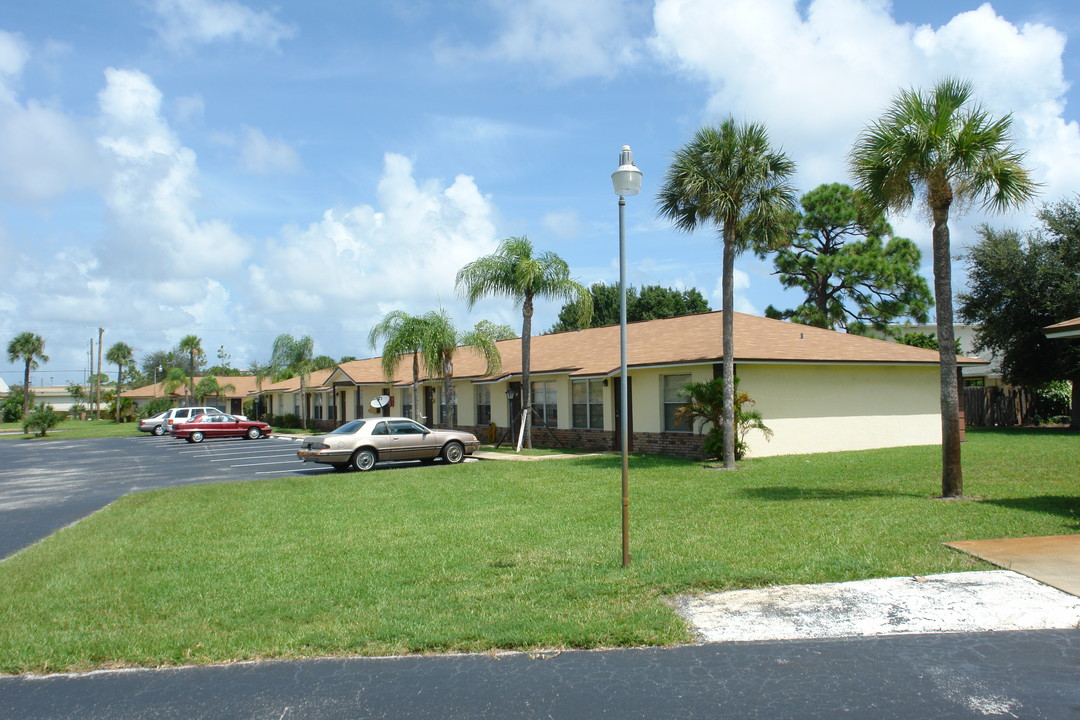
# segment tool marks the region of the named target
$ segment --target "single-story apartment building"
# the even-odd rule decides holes
[[[747,437],[750,455],[757,456],[938,444],[941,438],[937,351],[736,312],[734,323],[734,353],[741,390],[747,392],[773,434],[770,441],[757,431]],[[530,362],[534,444],[602,450],[620,448],[620,345],[618,325],[532,337]],[[701,457],[701,430],[678,424],[675,409],[684,402],[679,390],[690,381],[707,381],[722,376],[722,313],[716,312],[629,324],[627,328],[629,445],[633,451]],[[303,402],[315,427],[329,429],[353,419],[393,414],[412,416],[412,360],[403,357],[392,380],[383,377],[380,358],[353,361],[311,375],[302,394],[297,378],[264,387],[260,393],[272,414],[299,413]],[[429,425],[449,425],[473,431],[483,440],[497,436],[508,440],[522,407],[521,340],[499,341],[503,370],[486,376],[483,358],[468,348],[460,348],[454,358],[455,406],[451,417],[446,412],[442,380],[421,375],[419,419]],[[981,359],[959,356],[960,367],[986,363]],[[391,399],[384,408],[371,405],[381,395]]]
[[[206,399],[206,404],[216,406],[228,413],[242,414],[243,403],[258,387],[256,378],[252,376],[216,376],[217,382],[226,389],[223,397],[211,396]],[[131,389],[121,392],[122,397],[131,399],[137,409],[155,398],[168,397],[174,407],[180,405],[187,396],[186,384],[181,385],[166,395],[163,382]],[[196,386],[203,378],[197,375],[194,379]]]

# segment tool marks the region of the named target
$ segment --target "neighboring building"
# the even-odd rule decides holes
[[[204,404],[219,407],[227,413],[242,414],[243,401],[255,391],[257,386],[256,378],[252,376],[215,376],[221,386],[233,385],[233,389],[227,389],[223,397],[209,396]],[[120,396],[133,400],[136,410],[151,400],[165,395],[163,383],[158,383],[123,391]],[[173,407],[184,406],[187,391],[186,384],[180,386],[168,395]],[[203,378],[197,375],[193,380],[197,385]],[[189,404],[202,404],[193,402]]]
[[[1062,338],[1080,338],[1080,317],[1045,327],[1043,331],[1046,336],[1051,339]]]
[[[748,437],[751,456],[761,456],[940,443],[938,352],[845,333],[735,313],[735,372],[774,435],[770,443],[757,432]],[[532,337],[531,356],[534,444],[602,450],[619,449],[619,326],[607,327]],[[678,391],[689,381],[708,381],[722,374],[722,314],[716,312],[629,324],[627,329],[630,449],[700,458],[702,435],[676,423],[675,410],[682,402]],[[298,413],[303,401],[314,426],[328,429],[352,419],[389,414],[411,415],[411,358],[401,360],[392,383],[383,377],[379,358],[357,360],[312,375],[302,399],[296,378],[263,388],[262,395],[273,414]],[[455,421],[443,423],[443,381],[422,376],[419,395],[421,420],[432,425],[452,425],[473,430],[483,441],[490,433],[509,439],[508,429],[521,410],[521,340],[499,341],[503,372],[485,377],[483,359],[467,348],[460,348],[454,358]],[[376,409],[370,402],[385,394],[392,399],[389,406]],[[960,366],[985,365],[985,361],[961,356]]]
[[[962,368],[964,387],[996,387],[1004,389],[1012,388],[1003,379],[1000,367],[1000,359],[993,351],[986,350],[976,353],[974,349],[976,328],[970,325],[954,324],[954,337],[959,341],[961,353],[966,356],[982,359],[984,363],[976,365],[967,365]],[[903,331],[937,335],[936,323],[904,326]]]

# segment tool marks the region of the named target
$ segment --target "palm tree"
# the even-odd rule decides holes
[[[186,387],[186,397],[189,405],[193,396],[194,385],[194,377],[198,370],[198,364],[205,359],[205,354],[201,345],[201,339],[197,336],[192,334],[182,338],[178,346],[179,350],[188,354],[190,362],[189,367],[189,381]]]
[[[23,418],[28,414],[30,402],[30,371],[39,367],[39,361],[48,363],[49,359],[44,353],[44,341],[41,336],[30,332],[22,332],[10,341],[7,347],[8,361],[12,363],[22,361],[24,365],[23,406]]]
[[[460,347],[468,347],[481,354],[485,361],[485,376],[499,372],[501,368],[501,356],[496,345],[497,339],[490,332],[491,323],[480,322],[476,325],[473,331],[459,334],[445,309],[427,312],[422,318],[426,325],[422,346],[425,365],[429,376],[442,378],[444,383],[444,399],[447,416],[441,419],[443,424],[452,425],[454,421],[453,409],[456,404],[455,391],[453,384],[453,361],[455,353]]]
[[[181,368],[177,367],[169,367],[161,381],[163,394],[168,397],[181,386],[185,386],[185,397],[189,394],[190,382],[189,378]]]
[[[370,332],[368,340],[373,349],[377,347],[380,340],[384,341],[381,358],[382,370],[387,380],[391,382],[395,379],[398,362],[406,355],[412,355],[412,411],[414,419],[419,419],[418,392],[420,356],[424,348],[424,340],[428,332],[426,319],[398,310],[389,312]]]
[[[262,386],[265,379],[273,374],[273,368],[269,363],[263,364],[253,360],[250,364],[249,369],[252,376],[254,376],[257,390],[257,406],[258,410],[254,419],[260,419],[263,414],[264,408],[262,393]]]
[[[942,496],[959,498],[963,493],[960,438],[958,385],[953,322],[949,218],[952,205],[979,201],[985,209],[998,212],[1022,205],[1036,196],[1037,186],[1022,163],[1025,155],[1012,147],[1010,114],[995,120],[982,107],[969,105],[973,88],[969,82],[947,78],[926,93],[915,89],[902,90],[882,116],[861,133],[848,159],[858,188],[872,205],[881,210],[906,211],[921,197],[933,219],[932,239],[937,330],[940,365],[940,398],[942,422]]]
[[[735,468],[733,304],[734,261],[738,253],[750,249],[760,256],[781,242],[796,207],[795,190],[788,184],[796,165],[783,152],[772,149],[764,125],[752,123],[738,123],[730,116],[717,127],[704,127],[697,132],[688,144],[676,152],[659,194],[659,213],[674,222],[679,229],[690,233],[707,224],[719,225],[722,231],[723,255],[722,271],[723,407],[724,469]]]
[[[592,300],[588,289],[570,277],[568,264],[554,253],[547,251],[535,256],[532,243],[524,236],[504,239],[493,254],[481,257],[460,269],[456,277],[456,287],[467,302],[470,309],[483,297],[492,296],[508,298],[522,308],[522,391],[525,418],[531,418],[532,400],[530,377],[531,325],[535,297],[575,302],[578,319],[585,327],[591,321]],[[531,423],[525,422],[524,446],[531,448]]]
[[[118,369],[116,388],[116,408],[115,423],[119,424],[121,407],[120,394],[122,389],[123,371],[125,366],[131,365],[134,361],[133,351],[131,347],[124,342],[120,341],[113,344],[106,353],[106,360],[111,364],[116,364]]]
[[[313,369],[312,361],[313,357],[313,341],[311,337],[306,335],[296,338],[288,334],[281,334],[274,340],[270,364],[277,372],[287,372],[290,377],[300,377],[300,411],[302,427],[306,430],[307,413],[306,402],[306,384]]]
[[[193,390],[194,395],[199,404],[205,404],[206,398],[210,396],[215,396],[219,398],[224,406],[225,396],[226,392],[231,391],[235,391],[235,385],[230,383],[220,384],[216,377],[212,376],[203,377]]]

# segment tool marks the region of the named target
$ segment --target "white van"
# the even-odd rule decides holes
[[[222,410],[212,407],[186,407],[182,408],[174,408],[167,411],[164,418],[161,423],[163,434],[171,434],[171,429],[174,424],[186,422],[202,414],[212,413],[215,414],[226,414]],[[235,415],[233,416],[243,420],[248,419],[243,415]]]

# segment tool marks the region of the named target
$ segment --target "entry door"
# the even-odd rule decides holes
[[[615,377],[613,385],[614,400],[613,405],[615,426],[613,450],[621,451],[622,444],[621,435],[621,415],[622,411],[621,402],[621,377]],[[628,377],[627,388],[628,412],[627,420],[628,428],[628,452],[633,452],[634,448],[633,396],[633,387],[632,378]]]

